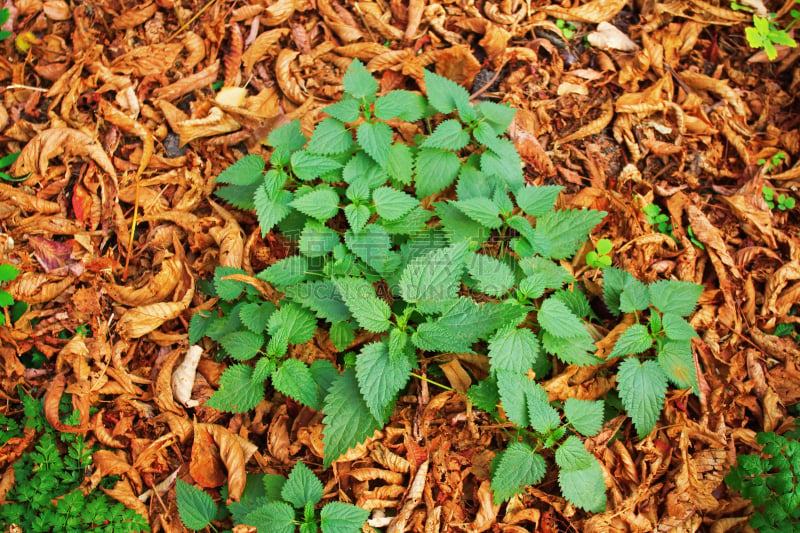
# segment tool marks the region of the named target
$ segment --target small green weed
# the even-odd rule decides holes
[[[644,207],[643,211],[647,218],[647,222],[660,233],[668,235],[674,239],[674,235],[672,225],[669,221],[669,216],[661,212],[661,208],[656,204],[650,204]]]
[[[14,266],[10,264],[2,264],[0,267],[0,283],[12,281],[20,274],[20,271]],[[5,314],[2,309],[10,306],[14,306],[15,302],[12,296],[7,291],[0,290],[0,325],[5,324],[6,320]],[[14,317],[12,316],[12,322],[14,321]]]
[[[776,207],[781,211],[793,210],[796,205],[796,200],[792,197],[785,194],[776,194],[776,190],[765,185],[762,189],[763,197],[770,209],[775,209]]]
[[[785,533],[797,531],[800,526],[800,484],[798,480],[800,473],[800,442],[777,435],[773,432],[760,432],[756,439],[763,447],[760,455],[742,455],[737,457],[737,465],[725,477],[726,484],[752,502],[756,509],[748,524],[759,533]]]
[[[0,9],[0,27],[7,22],[10,16],[10,11],[8,7]],[[0,30],[0,41],[9,38],[12,34],[11,32],[4,30]]]
[[[319,512],[315,509],[323,495],[323,484],[304,463],[298,461],[287,478],[278,475],[248,474],[245,490],[240,501],[229,504],[227,508],[235,525],[243,524],[255,527],[259,530],[280,533],[293,533],[299,526],[301,533],[315,533],[321,529],[322,533],[358,533],[370,513],[354,505],[338,502],[327,503]],[[184,526],[195,531],[210,527],[216,531],[211,522],[220,515],[217,505],[209,494],[178,479],[176,489],[179,514]]]
[[[786,152],[778,151],[768,160],[763,158],[757,160],[758,165],[766,165],[765,172],[769,173],[783,164],[787,156]]]
[[[588,252],[586,256],[586,262],[588,266],[601,269],[605,267],[610,266],[612,261],[609,255],[613,248],[613,244],[611,240],[603,238],[599,240],[596,246],[596,250]]]
[[[784,29],[780,29],[774,21],[774,14],[764,17],[753,14],[753,26],[749,26],[745,28],[745,36],[751,48],[759,49],[763,48],[769,60],[775,60],[778,55],[775,45],[783,45],[792,48],[797,47],[797,43],[787,31],[799,20],[796,18]]]
[[[562,19],[556,19],[555,24],[560,29],[563,36],[567,40],[572,39],[577,29],[573,24],[569,23]]]
[[[114,501],[99,490],[86,494],[79,488],[84,478],[84,474],[91,465],[94,448],[87,446],[84,434],[58,433],[44,420],[42,402],[20,392],[26,417],[24,426],[11,418],[0,414],[0,447],[13,438],[22,436],[24,427],[40,432],[34,451],[26,453],[14,466],[16,482],[6,496],[6,502],[0,508],[0,527],[8,528],[14,524],[27,533],[42,533],[56,531],[66,533],[80,533],[90,531],[113,533],[150,531],[146,520],[135,512]],[[66,420],[66,424],[77,424],[79,415],[76,410]],[[107,485],[114,482],[112,478],[107,478],[102,482]]]

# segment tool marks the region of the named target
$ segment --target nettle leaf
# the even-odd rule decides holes
[[[551,296],[542,303],[538,313],[538,320],[541,327],[554,336],[565,338],[575,337],[583,335],[585,329],[583,321],[579,318],[559,299]]]
[[[248,525],[252,524],[256,525],[258,530],[273,533],[295,533],[295,511],[290,504],[283,502],[276,502],[272,501],[264,504],[247,514],[245,518]]]
[[[299,241],[299,249],[300,253],[308,257],[318,257],[326,255],[332,251],[340,242],[339,234],[334,230],[325,226],[319,222],[309,221],[304,227],[301,233]]]
[[[212,314],[208,311],[197,311],[191,317],[189,325],[189,345],[196,344],[203,338],[216,317],[216,313]]]
[[[500,217],[500,211],[497,205],[489,198],[473,198],[465,200],[453,201],[450,203],[455,206],[468,217],[485,227],[491,229],[497,229],[504,223]]]
[[[537,218],[535,230],[531,244],[536,252],[545,257],[556,259],[565,259],[571,257],[587,239],[589,234],[594,227],[601,222],[606,213],[592,210],[572,210],[550,211]]]
[[[360,110],[360,103],[355,99],[351,98],[349,99],[345,99],[325,107],[321,110],[330,116],[343,122],[353,122],[358,119]]]
[[[369,156],[373,158],[381,167],[385,167],[388,159],[392,142],[392,129],[388,124],[381,122],[372,123],[366,122],[360,125],[357,130],[357,139],[359,144]]]
[[[210,398],[205,405],[218,410],[228,412],[245,412],[256,407],[264,397],[264,386],[263,381],[253,381],[253,368],[242,364],[236,364],[226,369],[220,379],[220,387]]]
[[[371,213],[368,207],[364,205],[349,204],[344,207],[345,216],[353,232],[357,233],[361,232],[371,217]]]
[[[671,280],[662,280],[649,284],[649,299],[653,306],[663,313],[669,313],[681,316],[689,316],[693,312],[704,289],[703,285],[699,285],[691,282]]]
[[[642,363],[634,357],[629,357],[620,363],[617,375],[617,386],[621,400],[633,421],[638,433],[639,439],[643,438],[653,430],[662,410],[664,404],[667,386],[667,376],[656,361],[646,361]]]
[[[481,292],[491,296],[500,297],[509,291],[515,285],[515,278],[511,269],[507,264],[493,257],[480,254],[472,254],[467,262],[467,269],[470,275],[478,282],[477,289]]]
[[[312,153],[307,150],[301,150],[293,153],[291,157],[291,162],[292,170],[299,180],[306,181],[310,181],[323,175],[337,170],[342,168],[342,164],[336,160],[325,156]]]
[[[234,331],[223,336],[219,341],[222,346],[231,357],[240,361],[248,360],[258,354],[264,342],[264,337],[260,334],[255,333],[251,331]]]
[[[381,218],[391,221],[397,220],[406,214],[419,204],[418,200],[406,193],[387,186],[376,189],[373,193],[373,201],[376,207],[376,211]]]
[[[203,529],[210,524],[217,512],[217,507],[212,497],[206,492],[187,483],[180,479],[176,479],[176,496],[180,518],[184,526],[190,529],[197,530]]]
[[[547,392],[540,384],[534,384],[526,394],[528,413],[531,427],[538,432],[546,434],[559,427],[561,423],[560,416],[555,408],[550,405]]]
[[[476,141],[486,147],[493,151],[503,151],[503,143],[493,127],[487,122],[481,122],[473,129],[472,134]]]
[[[495,176],[501,180],[512,190],[517,190],[524,185],[524,177],[522,169],[522,162],[520,156],[513,143],[506,139],[498,139],[493,141],[490,147],[490,151],[485,151],[481,154],[480,159],[481,170],[491,176]]]
[[[338,352],[346,350],[355,340],[355,332],[351,322],[337,322],[331,325],[329,333],[331,341]]]
[[[229,276],[236,274],[247,274],[243,269],[232,267],[220,266],[215,269],[213,280],[214,288],[217,296],[224,300],[231,301],[239,297],[244,291],[247,285],[240,281],[229,279],[223,279]]]
[[[544,458],[535,452],[533,448],[524,442],[512,442],[507,449],[499,453],[492,462],[492,472],[491,487],[493,491],[493,501],[495,505],[499,505],[522,491],[525,487],[539,483],[543,478],[546,472],[546,464]]]
[[[331,464],[349,449],[355,446],[369,437],[382,425],[372,414],[359,391],[359,385],[353,368],[348,368],[340,375],[335,378],[325,399],[322,410],[325,416],[323,420],[324,427],[323,431],[324,457],[323,464],[324,468],[329,468]]]
[[[529,394],[535,394],[537,384],[525,375],[518,372],[499,370],[495,372],[497,380],[497,388],[502,402],[502,406],[508,420],[522,427],[526,427],[530,425],[530,421],[527,398]]]
[[[559,475],[559,483],[563,495],[574,505],[590,512],[603,512],[606,508],[606,488],[602,468],[596,457],[587,451],[579,438],[573,435],[567,438],[556,451],[555,458],[556,462],[560,468]]]
[[[491,231],[476,223],[449,202],[443,201],[435,203],[435,212],[440,219],[441,224],[447,231],[447,238],[452,243],[467,241],[470,246],[475,246],[479,245],[487,240]]]
[[[462,164],[460,168],[456,190],[458,200],[465,200],[473,198],[488,198],[492,197],[493,189],[493,182],[482,172],[478,169],[468,164]]]
[[[273,372],[271,377],[275,389],[295,400],[316,410],[319,409],[318,397],[316,393],[316,384],[309,368],[304,362],[296,359],[287,359]]]
[[[247,185],[253,185],[263,178],[263,174],[265,163],[263,158],[254,154],[249,154],[241,158],[218,175],[213,182],[242,186]]]
[[[388,304],[376,296],[375,290],[371,283],[365,279],[359,278],[341,278],[334,281],[346,305],[362,328],[374,333],[380,333],[388,330],[391,325],[390,319],[391,311]]]
[[[424,74],[425,89],[428,98],[428,102],[438,111],[445,114],[449,114],[457,109],[462,109],[471,108],[469,93],[464,87],[453,81],[445,77],[426,70]]]
[[[354,505],[341,502],[331,502],[324,506],[320,514],[320,526],[323,533],[353,533],[361,530],[362,526],[369,516],[369,511],[358,507]]]
[[[603,294],[604,300],[610,312],[616,315],[620,314],[620,296],[628,281],[635,279],[633,275],[628,272],[615,267],[609,267],[603,270]]]
[[[413,180],[414,155],[411,150],[407,145],[400,143],[395,143],[390,148],[389,155],[386,162],[386,171],[391,178],[404,185],[410,185]]]
[[[290,205],[299,211],[322,222],[326,221],[336,215],[339,209],[339,196],[333,189],[327,186],[322,186],[315,190],[293,200]]]
[[[488,351],[492,371],[503,370],[524,374],[534,366],[540,355],[540,346],[538,340],[532,331],[512,326],[501,329],[489,342]]]
[[[388,175],[375,160],[363,151],[358,151],[346,164],[342,173],[342,178],[346,183],[351,184],[360,181],[369,189],[374,189],[384,184],[388,180]]]
[[[495,413],[498,404],[500,400],[496,379],[493,375],[488,377],[473,385],[468,389],[467,394],[469,401],[473,403],[475,407],[488,413]]]
[[[384,228],[378,224],[368,224],[359,234],[349,230],[345,234],[345,241],[348,248],[368,265],[380,273],[389,274],[398,268],[400,259],[397,253],[391,251],[391,238]]]
[[[290,152],[301,149],[307,143],[308,139],[302,132],[299,119],[293,121],[273,129],[268,136],[268,144],[275,148],[282,148]]]
[[[326,118],[317,125],[308,144],[308,151],[314,153],[324,155],[338,154],[351,150],[353,143],[352,133],[348,131],[343,122],[334,118]]]
[[[620,295],[620,300],[619,309],[623,312],[627,313],[649,308],[649,298],[647,285],[632,276],[626,280],[622,291]]]
[[[664,313],[662,317],[662,327],[665,334],[668,339],[682,341],[688,340],[692,338],[699,338],[697,334],[689,322],[683,318],[675,314],[669,313]]]
[[[304,281],[307,276],[308,262],[305,257],[296,255],[285,258],[278,261],[257,275],[258,278],[277,286],[290,285]]]
[[[354,59],[348,68],[343,79],[344,92],[356,98],[361,98],[366,99],[369,103],[373,100],[379,88],[378,83],[372,75],[358,59]]]
[[[352,316],[332,280],[320,280],[313,282],[308,282],[294,285],[288,288],[287,297],[315,312],[318,317],[326,320],[331,323],[349,320]]]
[[[554,336],[545,330],[542,335],[542,344],[547,352],[555,355],[565,363],[580,366],[591,366],[603,362],[603,360],[595,356],[596,347],[590,334],[583,328],[583,334],[576,336],[567,338]]]
[[[699,387],[694,357],[692,352],[690,340],[684,341],[669,341],[665,342],[659,351],[656,360],[666,376],[672,382],[678,387],[683,388],[692,388],[695,394],[699,394]]]
[[[517,110],[505,104],[499,104],[489,101],[482,101],[477,106],[478,110],[492,127],[497,135],[502,135],[509,127],[514,117]]]
[[[437,319],[420,324],[413,339],[416,345],[422,349],[432,351],[444,351],[463,352],[470,351],[471,344],[486,337],[502,325],[507,324],[514,326],[523,319],[509,312],[508,306],[491,304],[479,304],[469,298],[462,297],[445,307],[441,316]]]
[[[395,90],[377,98],[375,102],[375,116],[382,120],[389,120],[396,118],[409,122],[414,122],[420,119],[425,115],[427,107],[427,103],[424,97],[418,94],[404,90]]]
[[[577,316],[581,318],[585,318],[591,315],[594,315],[586,295],[582,290],[575,286],[572,290],[559,289],[552,296],[561,301]]]
[[[441,309],[444,303],[455,298],[460,284],[459,280],[464,267],[464,262],[467,250],[467,243],[459,243],[446,248],[435,250],[413,260],[404,268],[399,284],[399,291],[404,300],[409,303],[416,304],[419,310],[424,313],[434,312]]]
[[[273,336],[277,335],[279,330],[285,330],[288,342],[292,344],[301,344],[306,342],[312,338],[316,327],[316,320],[313,314],[299,305],[292,303],[288,303],[276,312],[272,314],[268,323],[268,333]]]
[[[290,472],[286,481],[283,485],[281,492],[281,498],[292,505],[297,509],[302,509],[308,503],[315,504],[321,500],[324,490],[323,485],[313,472],[301,461],[298,461]]]
[[[404,216],[395,221],[389,221],[381,220],[380,224],[385,231],[390,234],[412,235],[423,231],[427,223],[434,214],[433,212],[427,210],[421,206],[417,206]]]
[[[612,351],[609,356],[610,358],[627,355],[633,355],[645,352],[653,346],[653,340],[646,326],[639,324],[633,324],[623,331],[617,340]]]
[[[442,122],[434,129],[433,133],[422,142],[419,146],[422,148],[438,148],[453,151],[457,151],[467,146],[470,140],[469,133],[463,129],[459,120],[454,119],[450,119]]]
[[[387,347],[390,359],[394,362],[398,359],[406,357],[406,347],[408,343],[408,337],[407,332],[395,327],[390,330],[390,333]]]
[[[422,198],[441,191],[452,184],[458,174],[461,163],[457,155],[449,151],[432,148],[423,148],[418,151],[415,165],[416,173],[416,190],[418,198]]]
[[[252,302],[244,304],[239,310],[239,316],[242,323],[246,327],[251,331],[255,333],[260,333],[264,331],[269,318],[276,309],[275,305],[268,301],[260,302]]]
[[[293,199],[292,193],[284,190],[277,192],[274,197],[271,197],[266,185],[261,185],[256,190],[254,196],[254,205],[261,230],[262,236],[264,236],[271,231],[274,226],[284,220],[291,210],[290,205]]]
[[[409,379],[412,368],[411,361],[406,357],[390,357],[388,346],[383,342],[376,342],[365,345],[356,358],[356,375],[361,392],[371,413],[376,419],[385,423],[388,415],[387,408],[401,389],[405,386]]]
[[[596,435],[602,427],[604,418],[604,400],[593,401],[570,398],[564,402],[564,412],[567,419],[576,431],[583,435],[588,437]]]
[[[546,186],[526,186],[518,191],[515,198],[518,206],[528,215],[537,217],[545,214],[553,209],[556,201],[560,192],[564,187],[562,186],[548,185]]]
[[[526,276],[533,276],[541,279],[547,289],[558,289],[562,287],[567,283],[574,281],[573,276],[564,267],[557,263],[541,257],[535,256],[523,258],[519,262],[519,266]]]

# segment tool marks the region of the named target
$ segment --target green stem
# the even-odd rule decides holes
[[[415,373],[411,371],[410,375],[428,383],[446,390],[452,392],[458,392],[454,389],[445,385],[432,380],[420,374]]]

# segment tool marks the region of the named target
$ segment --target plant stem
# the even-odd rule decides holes
[[[437,382],[430,379],[420,374],[415,373],[411,371],[410,375],[428,383],[446,390],[452,392],[458,392],[453,388]]]

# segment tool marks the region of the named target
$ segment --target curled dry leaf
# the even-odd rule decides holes
[[[41,273],[29,272],[24,272],[19,277],[7,285],[5,289],[17,301],[23,301],[30,304],[47,302],[53,300],[74,283],[74,278],[67,277],[57,281],[50,282],[50,276]]]
[[[45,15],[52,20],[59,21],[68,20],[71,16],[70,9],[67,3],[62,0],[51,0],[44,2],[42,7]]]
[[[189,468],[189,472],[196,483],[205,488],[215,488],[221,486],[226,481],[226,474],[223,462],[220,457],[219,449],[212,436],[205,428],[205,424],[194,424],[193,440]]]
[[[244,75],[249,77],[256,63],[261,60],[264,56],[277,52],[279,48],[277,44],[281,38],[287,35],[291,31],[286,28],[277,28],[265,32],[258,35],[254,42],[247,48],[243,54],[242,59],[244,67]]]
[[[359,481],[370,481],[380,479],[392,484],[400,484],[403,480],[403,475],[400,473],[377,468],[360,468],[349,471],[348,475]]]
[[[614,18],[626,5],[626,0],[591,0],[591,1],[566,9],[554,4],[547,6],[543,6],[538,9],[555,18],[570,21],[590,23],[598,24],[602,22],[608,22]]]
[[[216,80],[220,66],[220,61],[215,61],[214,63],[194,74],[186,77],[171,84],[154,90],[152,96],[168,100],[174,100],[194,90],[202,88],[210,85]]]
[[[174,402],[171,385],[173,369],[181,353],[181,349],[174,349],[163,358],[154,387],[153,400],[162,411],[175,413],[180,415],[184,412],[179,405]]]
[[[183,268],[183,264],[178,256],[173,256],[163,261],[161,269],[152,279],[148,280],[138,288],[128,285],[120,285],[109,283],[105,285],[105,290],[114,300],[126,306],[141,306],[163,301],[172,294],[181,279]]]
[[[203,348],[197,345],[192,345],[188,350],[181,364],[176,367],[172,374],[171,381],[173,394],[176,400],[187,407],[196,407],[199,403],[195,400],[191,400],[192,389],[194,385],[197,367],[203,352]]]
[[[409,461],[393,452],[380,442],[376,442],[370,454],[375,461],[394,472],[407,473],[411,470],[411,465]]]
[[[228,473],[229,501],[239,501],[244,490],[246,478],[244,454],[241,446],[235,435],[225,428],[221,426],[212,424],[196,424],[196,430],[200,429],[204,430],[211,435],[219,448],[220,457],[226,468]]]
[[[122,315],[117,325],[119,333],[126,339],[139,338],[155,330],[165,322],[176,318],[188,308],[194,295],[194,280],[181,300],[174,302],[150,304],[126,310]]]
[[[387,533],[403,533],[406,529],[406,524],[414,510],[419,503],[425,487],[429,464],[429,461],[425,461],[418,469],[414,476],[409,488],[405,503],[387,529]]]
[[[276,60],[275,67],[276,78],[279,86],[286,97],[293,102],[297,104],[301,104],[308,98],[300,86],[292,72],[291,65],[294,60],[300,53],[286,48],[280,51]]]
[[[114,437],[104,425],[103,420],[104,409],[100,409],[95,415],[92,420],[92,430],[100,443],[105,447],[118,448],[124,448],[125,444]]]
[[[602,22],[597,26],[597,30],[587,35],[587,40],[591,45],[604,50],[617,50],[627,52],[633,52],[639,48],[628,36],[615,26],[607,22]]]
[[[33,172],[44,175],[47,170],[50,160],[59,156],[66,158],[73,156],[88,156],[92,159],[107,173],[116,178],[116,172],[108,156],[92,137],[80,131],[71,128],[61,127],[47,129],[38,134],[24,146],[13,167],[14,176],[20,177]]]
[[[119,30],[131,29],[149,20],[155,13],[158,8],[157,4],[154,2],[150,2],[150,3],[130,9],[125,9],[119,16],[115,17],[112,25],[112,29]]]
[[[112,489],[105,489],[101,487],[104,493],[118,501],[128,508],[133,510],[147,519],[149,515],[147,507],[135,494],[128,479],[123,479],[118,481]]]
[[[114,452],[109,450],[98,450],[92,454],[92,459],[94,470],[89,479],[91,487],[96,487],[105,476],[112,475],[127,475],[135,485],[141,486],[141,479],[139,474],[134,467],[129,464],[127,460],[121,457]]]

